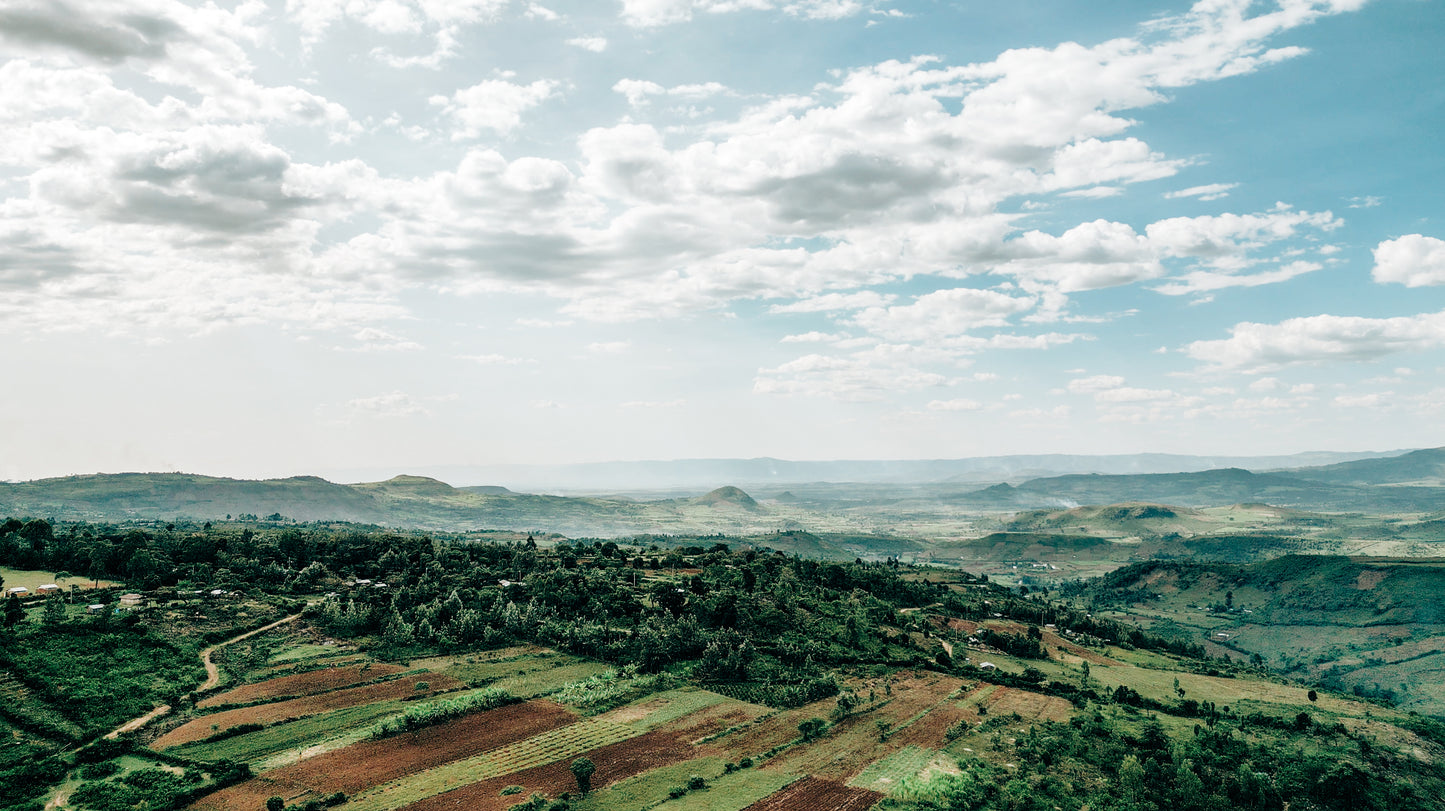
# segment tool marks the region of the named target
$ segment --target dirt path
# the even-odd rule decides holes
[[[207,673],[207,679],[203,684],[196,688],[197,692],[209,690],[219,685],[220,677],[219,669],[212,660],[212,655],[215,650],[296,620],[300,618],[301,614],[295,614],[254,630],[216,644],[202,651],[200,656]]]
[[[207,680],[196,688],[197,692],[208,690],[218,686],[220,682],[220,674],[218,666],[212,661],[212,655],[215,650],[296,620],[300,618],[301,614],[295,614],[254,630],[239,635],[206,648],[199,654],[207,674]],[[105,735],[105,739],[115,739],[121,734],[139,729],[170,712],[172,708],[168,705],[161,705],[142,716],[131,720]]]

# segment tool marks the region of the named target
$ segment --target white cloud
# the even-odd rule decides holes
[[[1074,379],[1068,383],[1067,388],[1070,392],[1091,394],[1119,388],[1126,382],[1124,377],[1110,375],[1097,375],[1086,378]]]
[[[1210,370],[1258,372],[1297,364],[1370,360],[1397,352],[1417,351],[1445,346],[1445,312],[1389,318],[1374,318],[1322,315],[1290,319],[1277,324],[1242,322],[1233,327],[1228,339],[1195,341],[1184,348],[1190,356],[1209,365]]]
[[[847,336],[840,334],[812,331],[807,333],[787,335],[780,339],[780,343],[828,343],[835,342],[842,339]]]
[[[897,298],[891,294],[883,294],[873,291],[862,291],[854,293],[844,294],[834,293],[812,296],[784,305],[772,305],[768,311],[773,314],[792,314],[826,312],[882,307],[888,305]]]
[[[692,101],[702,100],[713,96],[731,94],[730,88],[716,82],[677,85],[669,88],[651,81],[624,78],[616,82],[612,87],[613,91],[625,96],[630,106],[635,108],[647,105],[653,96],[660,96]]]
[[[620,354],[628,351],[631,347],[631,342],[627,341],[613,341],[611,342],[597,342],[591,343],[586,346],[586,351],[592,354],[600,354],[607,355]]]
[[[947,400],[936,400],[930,401],[927,405],[928,410],[943,411],[977,411],[982,409],[983,405],[977,401],[964,398]]]
[[[536,362],[534,360],[523,358],[511,357],[496,353],[485,353],[472,355],[458,355],[457,358],[486,366],[499,365],[517,365]]]
[[[1194,197],[1204,201],[1211,201],[1225,198],[1231,190],[1238,187],[1239,183],[1218,183],[1191,187],[1176,191],[1169,192],[1164,194],[1165,199],[1173,199]]]
[[[999,327],[1007,325],[1011,317],[1032,309],[1037,303],[1033,297],[1016,297],[993,291],[968,288],[954,288],[937,291],[917,297],[911,304],[888,307],[871,307],[855,315],[851,322],[874,334],[890,340],[927,341],[953,336],[984,327]]]
[[[1358,395],[1338,395],[1333,400],[1334,404],[1341,407],[1374,409],[1393,404],[1394,398],[1394,392],[1387,391]]]
[[[490,79],[457,91],[450,97],[436,96],[429,101],[454,119],[456,127],[452,135],[453,140],[478,138],[487,130],[499,135],[506,135],[522,125],[522,114],[552,97],[560,84],[550,80],[537,80],[525,85],[512,83],[503,79]]]
[[[689,21],[698,13],[726,13],[747,10],[766,10],[779,9],[789,15],[807,19],[834,20],[858,15],[872,7],[856,0],[796,0],[792,2],[777,2],[773,0],[622,0],[622,20],[633,27],[648,28]]]
[[[528,4],[527,10],[523,13],[527,18],[534,19],[539,19],[547,21],[557,21],[561,19],[561,15],[549,8],[533,2]]]
[[[1372,272],[1373,279],[1380,283],[1399,283],[1409,287],[1417,287],[1445,284],[1445,241],[1417,234],[1411,234],[1391,240],[1382,241],[1374,250],[1375,265]]]
[[[409,395],[399,391],[394,391],[389,393],[370,397],[359,398],[348,401],[346,408],[354,415],[378,418],[398,418],[412,416],[427,416],[431,414],[421,402]]]
[[[608,41],[605,37],[597,36],[588,36],[586,37],[577,37],[566,40],[567,44],[595,53],[602,53],[608,48]]]
[[[1354,196],[1346,199],[1350,208],[1372,208],[1377,207],[1383,203],[1383,198],[1376,196]]]
[[[1296,261],[1270,271],[1245,274],[1210,271],[1191,271],[1167,283],[1154,287],[1154,291],[1168,295],[1180,295],[1210,292],[1233,287],[1252,287],[1283,282],[1323,268],[1318,262]]]
[[[353,339],[358,342],[357,351],[374,352],[413,351],[422,349],[423,345],[374,327],[365,327],[353,334]]]

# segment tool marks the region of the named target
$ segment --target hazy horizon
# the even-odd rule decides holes
[[[285,1],[100,0],[79,13],[61,2],[0,1],[0,336],[7,395],[0,399],[0,479],[19,480],[96,471],[171,470],[250,478],[346,471],[683,459],[904,460],[1057,453],[1276,456],[1327,448],[1419,448],[1445,444],[1445,225],[1441,24],[1442,4],[1409,0],[1146,0],[1102,6],[1047,0],[969,7],[902,0],[464,0]]]

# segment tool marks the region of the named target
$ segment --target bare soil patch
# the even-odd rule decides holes
[[[574,758],[565,758],[554,763],[485,780],[405,806],[400,811],[455,811],[460,808],[469,811],[504,811],[536,791],[553,796],[577,789],[575,778],[569,769]],[[595,763],[596,769],[590,786],[595,790],[649,770],[699,756],[701,750],[688,744],[675,734],[653,731],[638,737],[594,749],[582,754]],[[510,785],[522,785],[524,792],[501,797],[500,790]]]
[[[424,673],[386,682],[336,690],[318,695],[223,711],[199,717],[169,732],[152,743],[149,748],[159,750],[200,740],[240,724],[271,724],[328,711],[417,695],[425,695],[462,686],[457,680],[440,674]],[[418,690],[415,685],[420,681],[428,682],[429,690]]]
[[[882,799],[884,795],[865,789],[849,787],[839,783],[810,777],[806,777],[763,799],[746,807],[743,811],[864,811]]]
[[[209,698],[196,705],[203,709],[227,705],[250,704],[260,701],[285,698],[303,697],[372,681],[402,672],[406,669],[394,664],[373,664],[368,667],[364,665],[356,665],[326,668],[294,675],[283,676],[245,685]]]

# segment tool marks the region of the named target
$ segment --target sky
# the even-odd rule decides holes
[[[694,458],[903,459],[1030,453],[1264,454],[1445,445],[1445,83],[1445,7],[1440,0],[1239,0],[1078,2],[1074,0],[224,0],[0,0],[0,479],[148,469],[255,477],[433,466]]]

